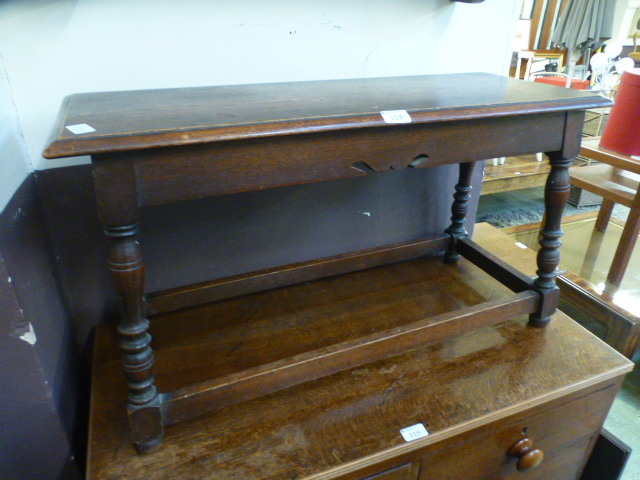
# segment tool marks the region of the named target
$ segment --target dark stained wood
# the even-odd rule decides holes
[[[561,149],[565,138],[563,134],[566,112],[553,112],[536,115],[524,115],[425,123],[413,122],[407,125],[391,125],[310,133],[301,130],[298,134],[248,139],[241,142],[217,142],[171,148],[151,149],[135,153],[136,171],[141,181],[138,189],[141,205],[157,205],[165,202],[258,190],[289,185],[347,178],[408,168],[425,168],[502,156]]]
[[[105,227],[106,234],[111,238],[111,245],[108,266],[117,293],[122,305],[122,315],[118,330],[121,340],[119,345],[123,353],[123,365],[129,388],[129,414],[132,427],[132,439],[139,451],[150,451],[157,447],[162,440],[163,432],[158,392],[153,382],[154,376],[153,372],[154,356],[150,346],[152,337],[147,333],[149,322],[146,318],[142,301],[144,278],[144,267],[139,245],[136,239],[138,224],[124,227]]]
[[[506,453],[522,437],[523,429],[546,454],[542,464],[528,474],[534,479],[577,479],[619,385],[621,375],[633,366],[561,313],[544,329],[530,328],[524,319],[484,328],[341,373],[221,409],[206,416],[167,427],[165,446],[153,454],[138,456],[130,446],[124,410],[126,390],[119,380],[118,359],[112,347],[117,338],[108,326],[100,325],[96,338],[88,480],[120,478],[153,480],[168,478],[197,480],[214,477],[218,479],[329,478],[362,479],[384,472],[413,473],[412,480],[420,469],[422,478],[464,478],[470,480],[490,478],[519,478],[515,460],[509,460]],[[188,337],[174,335],[177,317],[173,314],[156,319],[153,332],[159,343],[158,355],[174,357],[172,369],[158,371],[158,383],[165,383],[165,372],[179,381],[180,371],[198,369],[196,376],[207,377],[211,362],[190,362],[198,347],[207,348],[211,337],[199,335],[207,326],[198,315],[182,316]],[[408,444],[400,437],[399,429],[422,422],[431,435]],[[424,458],[421,469],[410,467]]]
[[[460,240],[456,246],[457,251],[465,258],[486,272],[501,283],[516,292],[520,292],[531,289],[533,282],[532,278],[520,272],[517,268],[502,260],[492,253],[471,240],[467,238]]]
[[[467,236],[464,226],[468,209],[469,201],[471,197],[470,193],[472,189],[471,182],[475,162],[464,162],[459,164],[459,180],[455,187],[454,199],[451,209],[452,214],[451,219],[451,224],[444,232],[451,237],[451,244],[450,248],[445,255],[445,260],[451,263],[458,261],[460,255],[456,250],[456,245],[458,240]]]
[[[529,312],[534,325],[545,326],[558,303],[554,280],[559,234],[559,219],[568,191],[567,164],[578,147],[584,109],[606,106],[612,102],[596,95],[484,74],[464,74],[425,77],[406,77],[82,94],[72,95],[65,100],[52,141],[45,151],[46,158],[85,154],[93,155],[95,187],[101,221],[112,240],[110,270],[124,310],[119,329],[125,369],[130,384],[129,407],[134,443],[141,452],[158,447],[166,424],[307,381],[336,373],[439,339]],[[387,325],[403,308],[387,296],[396,280],[374,281],[376,273],[362,273],[375,298],[347,309],[342,301],[321,285],[330,285],[333,279],[319,280],[318,303],[339,306],[349,315],[330,314],[360,332],[356,337],[334,338],[344,327],[321,331],[313,337],[320,345],[303,341],[285,356],[272,342],[262,356],[251,350],[252,363],[224,377],[228,359],[213,363],[218,374],[196,386],[157,390],[153,382],[154,357],[143,307],[143,261],[136,234],[140,207],[172,202],[395,171],[460,163],[460,176],[454,197],[451,227],[431,243],[437,247],[447,234],[451,239],[450,259],[456,255],[456,242],[466,236],[463,224],[467,213],[472,169],[477,159],[549,151],[552,166],[547,188],[548,227],[544,230],[538,277],[531,289],[496,300],[487,298],[465,310],[463,302],[439,316],[412,313],[401,325]],[[257,291],[362,268],[398,259],[394,250],[380,245],[377,253],[324,260],[193,286],[159,295],[168,301],[158,310],[189,306],[195,301]],[[406,124],[386,124],[380,111],[405,110],[412,120]],[[479,249],[474,250],[476,262],[507,281],[518,277],[502,264],[492,268],[478,259]],[[443,269],[428,290],[438,284],[440,294],[455,287],[446,277],[457,271],[453,266],[448,274]],[[66,126],[87,124],[95,131],[75,135]],[[234,315],[228,312],[216,316],[212,323],[225,322]],[[287,289],[285,303],[291,304],[296,284]],[[399,257],[415,254],[415,248],[407,247]],[[297,311],[292,325],[298,325],[302,311]],[[380,330],[368,330],[375,323]],[[248,341],[245,337],[234,348]]]
[[[540,249],[537,256],[537,276],[534,282],[534,289],[541,294],[541,303],[539,311],[531,315],[530,320],[532,325],[540,327],[547,324],[557,305],[559,291],[555,283],[555,272],[560,260],[559,248],[561,244],[560,238],[562,234],[561,225],[563,212],[569,196],[570,185],[568,169],[572,162],[572,158],[566,158],[560,153],[548,153],[551,169],[545,188],[545,221],[540,234]]]
[[[537,86],[504,77],[480,73],[466,74],[323,81],[116,92],[74,94],[65,99],[51,142],[44,153],[46,158],[50,158],[213,142],[281,135],[311,133],[357,128],[388,127],[380,116],[379,111],[406,110],[411,114],[414,123],[424,123],[558,112],[608,106],[611,101],[587,92]],[[86,123],[97,131],[76,136],[64,127]]]
[[[214,406],[219,408],[270,393],[347,369],[359,366],[418,347],[425,343],[459,335],[473,328],[498,322],[505,318],[512,318],[521,313],[533,312],[537,307],[538,299],[535,293],[530,290],[518,295],[518,299],[498,300],[432,317],[427,320],[413,322],[405,326],[369,335],[353,340],[292,356],[284,360],[246,369],[241,372],[164,394],[162,401],[164,423],[169,424],[199,415]]]
[[[580,111],[568,111],[566,114],[566,121],[564,129],[564,140],[562,152],[562,157],[566,159],[572,158],[580,154],[583,128],[586,111],[582,110]]]
[[[182,288],[153,292],[146,297],[149,314],[155,314],[256,292],[313,280],[320,278],[417,258],[423,256],[435,256],[443,253],[449,244],[449,240],[443,237],[437,239],[412,242],[327,258],[287,265],[283,267],[257,271]]]
[[[423,258],[404,262],[234,298],[181,311],[170,312],[153,317],[151,329],[155,346],[162,351],[164,345],[153,330],[158,323],[174,325],[172,337],[186,348],[194,358],[206,358],[215,370],[215,377],[235,374],[240,371],[283,360],[313,350],[322,349],[384,331],[401,332],[403,328],[417,321],[454,313],[460,309],[480,307],[488,302],[508,300],[512,293],[465,260],[454,266],[444,264],[439,258]],[[163,371],[165,382],[158,386],[165,392],[211,379],[211,374],[205,377],[187,376],[186,371],[198,371],[198,366],[181,367],[175,379],[168,371],[176,362],[157,353],[158,369]],[[447,286],[441,290],[431,288],[435,281]],[[197,338],[199,347],[191,346],[192,340]]]

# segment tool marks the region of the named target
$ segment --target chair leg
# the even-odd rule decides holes
[[[595,225],[595,229],[602,232],[606,231],[608,224],[610,220],[615,203],[611,200],[605,198],[600,208],[596,221]]]
[[[612,263],[609,272],[607,279],[616,286],[621,283],[640,232],[640,190],[636,195],[630,209],[629,215],[627,219]]]

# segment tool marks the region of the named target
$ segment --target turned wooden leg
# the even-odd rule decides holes
[[[568,169],[573,160],[562,158],[561,153],[550,155],[551,170],[548,177],[545,188],[545,222],[540,234],[539,242],[541,247],[537,255],[537,276],[532,287],[540,294],[540,302],[538,311],[530,315],[529,322],[532,326],[541,327],[548,325],[551,315],[556,311],[559,295],[559,290],[555,283],[556,269],[559,264],[560,254],[559,250],[561,243],[560,239],[563,233],[561,229],[562,214],[569,198],[570,180]]]
[[[145,318],[143,301],[144,273],[143,261],[137,238],[138,224],[113,227],[105,225],[105,231],[110,239],[109,270],[116,290],[120,298],[122,310],[118,330],[123,358],[124,371],[128,381],[128,413],[133,443],[138,452],[143,453],[153,451],[162,443],[163,431],[159,396],[155,386],[153,370],[154,356],[150,346],[151,338],[148,332],[149,321]]]
[[[449,263],[454,263],[459,260],[460,254],[456,252],[456,243],[457,239],[467,236],[467,232],[464,226],[468,209],[469,201],[471,197],[470,193],[472,189],[471,184],[472,175],[476,162],[467,162],[459,164],[459,179],[455,189],[454,199],[451,210],[452,211],[451,224],[444,232],[451,237],[451,241],[449,249],[445,254],[445,261]]]

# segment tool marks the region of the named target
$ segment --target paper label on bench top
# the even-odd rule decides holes
[[[96,131],[94,128],[87,124],[79,124],[75,125],[72,125],[64,127],[76,135],[78,134],[82,134],[94,132]]]
[[[400,432],[403,437],[407,442],[428,436],[429,434],[428,432],[422,423],[419,423],[400,430]]]
[[[411,117],[406,110],[394,110],[392,111],[381,111],[380,113],[386,123],[391,124],[411,123],[412,121]]]

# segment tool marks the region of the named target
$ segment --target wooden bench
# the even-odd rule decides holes
[[[640,230],[640,196],[638,192],[640,176],[640,161],[628,156],[599,147],[599,137],[582,141],[581,155],[603,163],[584,167],[571,167],[570,172],[571,184],[589,191],[603,197],[603,202],[597,218],[595,228],[600,231],[605,231],[616,203],[629,207],[630,211],[607,278],[613,285],[620,285],[625,273]]]

